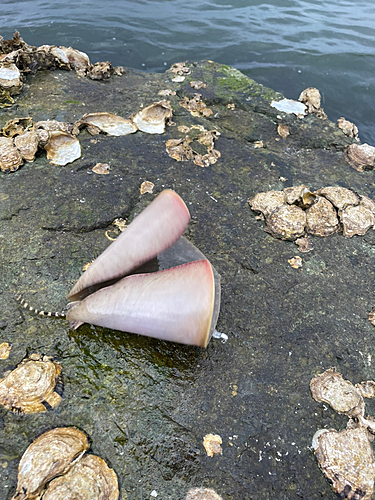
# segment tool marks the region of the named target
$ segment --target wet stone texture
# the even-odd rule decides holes
[[[326,186],[344,186],[375,200],[374,171],[355,171],[345,160],[343,150],[356,139],[347,137],[335,124],[312,113],[302,118],[279,111],[269,104],[284,97],[252,81],[233,68],[210,62],[185,65],[191,70],[182,82],[171,82],[176,73],[148,74],[129,71],[104,81],[92,81],[73,72],[43,71],[28,77],[14,105],[0,110],[0,128],[10,119],[31,116],[34,121],[55,120],[72,123],[87,113],[108,112],[127,118],[141,108],[160,100],[159,91],[169,89],[174,126],[167,126],[164,134],[152,135],[143,132],[117,137],[80,132],[81,158],[66,166],[51,165],[43,152],[14,173],[0,173],[0,341],[12,345],[8,358],[0,360],[0,378],[34,351],[52,357],[63,366],[64,394],[60,405],[44,413],[21,415],[0,407],[0,498],[10,499],[16,490],[18,464],[25,449],[37,436],[54,427],[78,427],[92,438],[92,453],[99,456],[118,474],[122,499],[139,500],[156,491],[159,498],[183,499],[191,488],[211,488],[225,500],[277,499],[284,500],[336,498],[318,467],[311,448],[311,436],[322,427],[342,429],[348,418],[318,404],[310,397],[309,382],[314,376],[333,366],[352,383],[373,379],[375,329],[366,317],[374,305],[375,235],[372,228],[363,236],[345,238],[339,233],[326,238],[311,236],[313,251],[302,254],[303,266],[295,269],[287,262],[297,254],[294,242],[279,240],[264,231],[264,221],[257,219],[247,202],[258,193],[304,184],[314,191]],[[164,188],[173,188],[185,201],[193,218],[185,235],[209,258],[222,277],[222,306],[217,329],[229,336],[226,343],[213,338],[205,350],[85,325],[73,333],[65,320],[32,316],[12,298],[19,291],[32,306],[46,310],[64,310],[66,294],[79,277],[82,267],[101,253],[109,244],[105,234],[115,219],[131,220]],[[166,153],[166,141],[185,137],[177,128],[195,125],[220,132],[214,145],[222,157],[204,169],[191,160],[177,162]],[[194,116],[178,103],[193,99],[196,92],[189,81],[206,83],[199,91],[202,100],[213,114]],[[220,434],[222,454],[208,456],[202,444],[206,434]],[[99,162],[111,166],[108,175],[98,175],[91,171]],[[140,186],[146,180],[154,184],[153,193],[140,194]],[[290,134],[283,139],[278,132],[279,124],[287,126]],[[374,401],[367,402],[368,414],[375,414]]]

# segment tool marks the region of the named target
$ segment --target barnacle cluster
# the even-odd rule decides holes
[[[55,428],[41,435],[26,449],[19,463],[17,490],[12,500],[31,500],[35,499],[48,500],[54,500],[58,499],[71,500],[82,498],[90,498],[90,500],[117,500],[119,496],[118,482],[116,474],[100,457],[92,454],[86,454],[89,448],[89,444],[86,434],[73,427]]]
[[[332,368],[313,378],[310,384],[310,390],[315,401],[328,403],[337,413],[348,415],[349,419],[346,429],[338,432],[334,429],[320,429],[314,435],[312,444],[316,458],[323,472],[329,481],[334,491],[338,493],[340,498],[372,500],[374,491],[375,465],[373,451],[370,443],[375,432],[375,421],[370,417],[364,418],[365,406],[363,397],[372,398],[375,394],[375,382],[371,381],[363,382],[354,386]]]
[[[197,166],[206,167],[215,163],[221,155],[219,151],[214,148],[214,142],[220,134],[218,131],[214,130],[209,131],[200,125],[192,125],[191,127],[183,126],[178,127],[178,131],[184,133],[184,137],[177,139],[171,139],[166,142],[166,151],[170,157],[178,161],[185,161],[192,160]]]
[[[319,236],[327,236],[342,231],[344,236],[351,237],[355,235],[363,235],[375,225],[375,204],[370,198],[355,193],[349,189],[343,187],[329,186],[313,192],[305,185],[287,187],[282,191],[271,191],[259,193],[248,202],[254,211],[261,212],[267,222],[265,230],[277,238],[288,240],[296,240],[308,234]]]

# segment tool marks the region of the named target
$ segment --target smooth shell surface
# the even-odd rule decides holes
[[[293,100],[289,99],[283,99],[279,101],[272,101],[271,106],[277,109],[282,112],[290,114],[294,114],[301,118],[306,115],[307,109],[306,105],[298,101]]]
[[[44,146],[47,152],[47,158],[50,159],[52,164],[64,166],[65,165],[72,162],[81,156],[81,148],[78,139],[68,133],[60,131],[51,131],[48,143]]]
[[[141,110],[133,116],[133,121],[138,127],[141,131],[152,134],[160,134],[164,133],[165,129],[165,125],[166,121],[172,117],[172,109],[169,101],[160,101],[152,104]]]
[[[86,455],[78,460],[66,474],[51,481],[48,486],[46,492],[43,496],[43,500],[117,500],[119,496],[118,482],[116,474],[113,470],[108,467],[104,460],[97,456],[93,455]]]
[[[122,279],[113,285],[99,290],[78,303],[73,303],[67,314],[67,319],[72,322],[84,322],[122,331],[139,334],[170,341],[206,347],[214,328],[212,322],[218,305],[215,299],[215,283],[214,272],[208,260],[200,260],[154,273],[132,275]],[[90,271],[92,264],[86,272]]]
[[[364,402],[360,391],[348,381],[344,380],[340,373],[336,372],[334,368],[326,370],[323,374],[317,376],[310,381],[310,389],[313,397],[316,401],[328,403],[336,412],[345,414],[352,418],[352,417],[363,416],[364,412]]]
[[[306,210],[307,221],[306,232],[318,236],[328,236],[339,231],[340,227],[336,211],[332,204],[326,199],[322,197],[318,197],[317,202]]]
[[[43,434],[34,441],[25,451],[20,461],[18,469],[18,479],[17,490],[12,500],[32,500],[37,499],[45,484],[55,477],[62,474],[68,470],[73,460],[89,448],[89,444],[86,435],[74,427],[68,427],[66,428],[55,428]]]
[[[350,206],[339,212],[340,219],[343,226],[343,232],[344,236],[351,237],[355,235],[364,235],[370,228],[374,227],[375,223],[375,218],[374,213],[367,208],[362,205],[358,205],[356,206]]]
[[[61,365],[46,358],[41,359],[36,355],[32,355],[32,359],[27,359],[21,362],[19,366],[7,375],[4,379],[0,381],[0,403],[10,410],[19,411],[23,413],[34,413],[43,412],[47,410],[45,403],[52,407],[56,406],[61,402],[61,397],[55,390],[57,383],[60,381]]]
[[[83,126],[88,126],[88,132],[93,133],[92,127],[96,127],[100,131],[112,136],[121,136],[135,133],[138,129],[136,125],[132,121],[110,113],[104,112],[100,112],[96,113],[85,114],[79,121],[75,123],[73,131],[74,133],[78,133],[78,129]]]
[[[318,435],[314,441],[316,445],[315,454],[317,460],[323,472],[329,481],[333,490],[337,492],[341,498],[360,500],[373,500],[375,469],[374,458],[372,449],[366,429],[362,428],[355,428],[343,430],[341,432],[331,429]]]
[[[274,210],[268,218],[266,222],[267,224],[266,231],[271,233],[274,237],[286,240],[292,240],[302,236],[304,234],[306,223],[306,213],[300,208],[294,205],[282,205]]]

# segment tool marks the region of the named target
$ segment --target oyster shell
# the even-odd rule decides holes
[[[313,244],[310,239],[306,237],[302,237],[295,240],[295,244],[298,246],[298,250],[303,253],[306,253],[312,251],[314,248]]]
[[[363,416],[365,407],[361,392],[348,381],[344,380],[340,373],[336,372],[335,368],[331,368],[311,380],[310,385],[312,396],[317,402],[326,402],[338,413],[345,414],[351,418]]]
[[[33,128],[33,121],[31,117],[24,117],[20,118],[16,118],[8,121],[2,129],[1,134],[6,137],[13,137]]]
[[[94,455],[86,455],[77,461],[65,475],[53,479],[48,485],[46,492],[43,496],[43,500],[117,500],[119,496],[118,482],[116,474],[113,469],[109,468],[105,461],[99,457]]]
[[[222,500],[222,496],[221,498],[213,489],[205,488],[193,488],[188,491],[186,498],[184,499],[187,500]]]
[[[0,359],[6,359],[10,356],[9,355],[11,349],[11,345],[9,343],[5,342],[4,342],[0,344]]]
[[[337,492],[341,498],[367,500],[373,500],[375,468],[373,452],[371,447],[366,429],[359,427],[360,428],[348,429],[338,432],[334,429],[317,431],[313,439],[313,444],[315,452],[315,456],[323,472],[326,476],[331,485],[333,490]]]
[[[87,54],[71,47],[58,46],[58,47],[52,46],[50,51],[57,59],[62,66],[67,65],[68,69],[72,68],[77,71],[86,71],[91,65],[89,58]]]
[[[297,204],[303,208],[307,208],[315,202],[317,197],[316,194],[312,193],[308,187],[304,185],[294,186],[287,188],[283,190],[286,196],[286,200],[288,204]]]
[[[345,208],[350,205],[357,205],[360,201],[359,197],[352,191],[343,187],[330,186],[319,189],[315,193],[322,195],[330,201],[337,209],[341,210]]]
[[[203,444],[208,456],[212,457],[216,454],[222,454],[222,450],[221,446],[222,442],[222,438],[218,435],[210,434],[206,434],[208,435],[205,435],[203,440]]]
[[[71,462],[77,457],[82,454],[89,448],[89,444],[86,435],[74,427],[69,427],[65,428],[56,428],[44,433],[35,440],[25,451],[20,461],[18,469],[18,480],[16,493],[11,500],[31,500],[38,499],[40,494],[46,483],[55,477],[66,472],[71,466]]]
[[[11,62],[2,62],[0,65],[0,88],[8,92],[12,95],[18,94],[21,92],[23,85],[21,78],[21,74],[19,70],[15,64]]]
[[[366,196],[362,196],[362,195],[360,196],[361,202],[360,200],[360,205],[366,208],[375,214],[375,202]]]
[[[255,211],[260,212],[267,217],[277,208],[285,204],[286,198],[286,194],[282,191],[269,191],[259,193],[253,198],[249,200],[249,204],[251,208]]]
[[[306,221],[306,213],[300,208],[294,205],[281,205],[273,211],[266,221],[267,225],[265,230],[270,233],[275,237],[285,240],[293,240],[303,235],[305,231]]]
[[[337,126],[342,130],[344,134],[351,138],[354,138],[358,140],[358,129],[355,124],[347,120],[343,117],[339,117],[337,121]]]
[[[178,75],[189,75],[191,72],[190,68],[188,68],[185,64],[185,63],[180,62],[172,65],[170,69],[172,72]]]
[[[344,150],[344,156],[346,160],[350,165],[353,168],[360,172],[373,169],[375,166],[375,147],[371,146],[366,143],[361,144],[352,144]]]
[[[71,133],[73,129],[73,125],[69,123],[57,121],[58,120],[47,120],[43,121],[40,121],[35,124],[35,128],[38,130],[42,129],[49,132],[54,131],[60,131],[64,132]]]
[[[39,138],[35,130],[30,130],[18,135],[14,139],[14,144],[17,148],[21,155],[24,160],[28,162],[32,162],[35,160],[35,156],[37,152],[39,143]]]
[[[202,116],[207,117],[213,114],[213,111],[209,108],[207,108],[206,104],[202,101],[202,97],[200,93],[195,93],[193,98],[189,100],[189,97],[185,97],[179,102],[180,106],[186,109],[190,112],[192,116]]]
[[[81,150],[79,141],[76,137],[65,132],[59,131],[53,131],[48,134],[50,134],[48,143],[44,147],[47,152],[47,158],[51,160],[51,164],[59,165],[63,166],[74,161],[81,156]]]
[[[141,185],[140,190],[140,194],[142,195],[146,193],[152,193],[153,191],[154,185],[152,182],[148,181],[144,181]]]
[[[204,82],[200,81],[190,81],[190,86],[195,89],[198,90],[202,88],[206,88],[207,85]]]
[[[172,119],[172,109],[169,101],[159,101],[161,102],[156,102],[137,112],[133,117],[133,121],[138,127],[141,131],[152,134],[160,134],[164,133],[166,121]]]
[[[306,210],[307,223],[306,228],[307,233],[319,236],[328,236],[337,232],[340,230],[340,226],[336,211],[332,204],[328,200],[323,197],[319,196],[316,203]]]
[[[35,413],[47,411],[47,407],[55,407],[60,403],[62,398],[55,390],[57,384],[61,383],[61,378],[60,376],[62,368],[60,364],[51,360],[47,357],[41,358],[38,354],[34,354],[29,358],[24,360],[0,382],[0,403],[9,410],[18,411],[24,413]]]
[[[100,174],[105,175],[109,174],[110,167],[108,164],[102,163],[97,163],[92,169],[93,172],[97,174]]]
[[[319,90],[313,87],[309,87],[302,91],[297,101],[304,103],[307,107],[308,113],[313,113],[317,115],[320,119],[326,119],[328,115],[326,115],[321,107],[321,96]]]
[[[114,68],[108,60],[104,62],[98,62],[91,66],[86,73],[89,78],[95,80],[102,80],[107,79],[113,74],[121,74],[124,72],[119,68]]]
[[[185,138],[177,139],[171,139],[166,142],[166,150],[169,156],[174,159],[178,161],[186,161],[194,159],[194,154],[189,144],[193,141],[190,137],[186,136]]]
[[[73,133],[75,135],[79,133],[79,129],[86,125],[90,135],[95,135],[101,132],[107,133],[108,135],[117,136],[127,135],[137,131],[137,126],[131,121],[111,113],[103,112],[99,112],[97,113],[92,113],[86,114],[74,124]]]
[[[367,208],[362,205],[358,205],[356,206],[350,206],[339,212],[340,219],[343,226],[343,235],[349,237],[356,235],[364,235],[369,229],[375,225],[375,217],[374,213]]]
[[[282,124],[280,123],[277,128],[277,131],[279,135],[280,136],[284,139],[290,135],[290,133],[288,125]]]
[[[12,138],[6,137],[0,137],[0,171],[7,173],[16,171],[23,163],[22,157],[18,150],[15,146]]]
[[[296,256],[288,260],[288,262],[291,266],[292,267],[296,269],[300,268],[303,266],[303,262],[301,258],[302,257]]]

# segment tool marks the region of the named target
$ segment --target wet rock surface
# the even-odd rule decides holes
[[[31,351],[54,357],[64,368],[64,398],[56,409],[35,415],[19,415],[0,408],[0,497],[9,500],[16,491],[18,462],[29,443],[46,430],[56,426],[75,426],[92,436],[92,453],[100,456],[118,473],[122,499],[141,500],[155,490],[160,498],[183,499],[191,488],[211,488],[225,500],[279,497],[284,500],[337,498],[317,466],[311,447],[311,436],[321,427],[340,429],[347,417],[317,406],[309,394],[310,378],[332,366],[354,383],[374,378],[373,367],[375,329],[366,318],[373,305],[375,234],[371,228],[364,236],[319,238],[312,236],[314,249],[303,255],[303,268],[293,269],[288,262],[296,253],[295,243],[273,238],[248,205],[248,199],[259,193],[304,184],[314,191],[326,186],[342,186],[375,200],[374,172],[353,170],[344,157],[344,148],[355,142],[328,119],[323,121],[313,113],[301,118],[271,106],[272,101],[279,102],[283,96],[252,81],[233,68],[210,62],[182,65],[179,73],[148,74],[129,71],[102,81],[78,77],[75,72],[43,71],[27,77],[14,105],[0,110],[0,128],[10,119],[31,116],[34,122],[50,120],[73,123],[87,113],[107,112],[126,117],[159,100],[159,90],[169,89],[177,93],[168,95],[176,126],[167,127],[163,134],[138,133],[117,137],[90,134],[84,129],[79,136],[82,156],[67,166],[51,165],[43,153],[11,174],[0,173],[0,306],[0,340],[13,345],[8,358],[0,360],[3,372],[14,369]],[[66,294],[79,277],[82,267],[102,252],[110,243],[104,235],[116,218],[131,221],[164,187],[175,189],[186,203],[193,217],[185,236],[203,252],[222,276],[222,306],[217,329],[229,336],[226,342],[213,338],[206,351],[86,325],[72,333],[66,320],[31,316],[12,299],[16,290],[42,310],[63,310],[66,305]],[[166,141],[181,139],[178,127],[194,125],[221,133],[214,145],[221,155],[216,162],[203,169],[191,159],[178,162],[166,153]],[[197,100],[190,81],[206,83],[199,91],[202,101],[213,114],[194,116],[179,103]],[[214,430],[222,439],[222,454],[207,456],[201,438]],[[110,164],[109,175],[98,175],[91,171],[97,163]],[[140,194],[140,186],[146,180],[154,184],[153,193]],[[280,123],[288,127],[289,135],[283,138],[277,133]],[[369,414],[375,414],[373,400],[367,403]],[[202,144],[202,156],[208,149]]]

